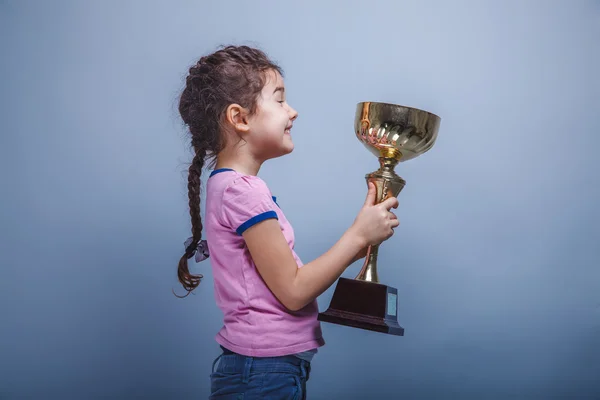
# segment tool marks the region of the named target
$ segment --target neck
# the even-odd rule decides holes
[[[232,149],[224,149],[217,157],[217,161],[215,167],[216,169],[225,168],[232,169],[242,174],[255,176],[258,175],[262,162],[240,148],[234,148]]]

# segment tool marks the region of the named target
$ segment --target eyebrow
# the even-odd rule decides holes
[[[274,91],[273,93],[277,93],[275,92],[280,91],[283,93],[285,92],[285,88],[280,86],[281,87],[277,87]]]

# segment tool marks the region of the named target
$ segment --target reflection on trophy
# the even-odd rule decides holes
[[[366,181],[375,183],[377,193],[377,201],[382,202],[389,196],[397,197],[407,182],[395,173],[394,169],[398,163],[410,160],[428,151],[435,144],[440,124],[440,118],[434,114],[418,109],[392,104],[372,102],[364,102],[357,105],[354,126],[355,133],[360,142],[379,159],[380,168],[376,171],[366,175]],[[319,314],[318,319],[322,321],[400,336],[404,336],[404,329],[399,325],[397,317],[397,289],[379,283],[377,267],[378,246],[369,246],[363,267],[354,280],[341,277],[338,281],[328,310]]]

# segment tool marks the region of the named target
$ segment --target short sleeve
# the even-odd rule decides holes
[[[226,188],[223,194],[222,205],[222,213],[225,223],[235,230],[238,235],[242,235],[242,233],[252,226],[264,220],[273,218],[278,219],[277,213],[274,209],[274,203],[270,191],[264,181],[259,178],[251,176],[240,176]]]

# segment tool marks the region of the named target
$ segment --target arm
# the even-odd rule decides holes
[[[299,268],[281,230],[277,220],[265,220],[254,225],[242,233],[252,258],[262,278],[273,293],[286,308],[293,311],[299,310],[315,299],[336,281],[349,265],[366,254],[368,245],[379,244],[393,235],[393,229],[399,225],[397,218],[389,210],[398,206],[396,197],[391,197],[378,204],[375,203],[376,190],[374,184],[370,183],[366,201],[352,225],[332,247],[323,255]]]
[[[359,251],[359,253],[357,253],[351,262],[351,264],[367,256],[368,246],[365,246],[364,248]]]
[[[349,265],[354,262],[358,253],[367,247],[365,240],[352,228],[346,231],[338,241],[323,255],[299,268],[282,233],[278,221],[270,219],[259,223],[246,230],[243,235],[251,255],[257,268],[267,285],[283,305],[291,311],[299,310],[315,299],[334,283]]]

